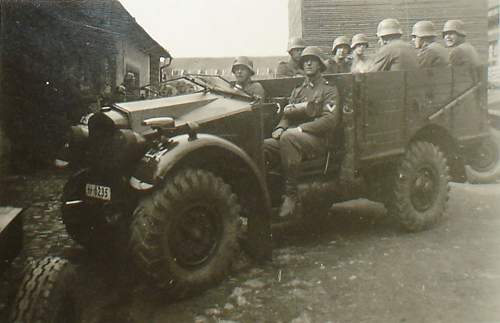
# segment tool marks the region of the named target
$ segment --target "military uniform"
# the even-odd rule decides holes
[[[463,42],[457,46],[451,48],[449,55],[449,61],[452,66],[460,66],[477,67],[481,65],[481,61],[477,52],[475,48],[471,44],[467,42]]]
[[[340,60],[335,57],[332,58],[328,60],[328,65],[327,69],[325,73],[330,74],[345,73],[347,73],[351,72],[352,58],[348,57],[342,60]]]
[[[432,42],[432,43],[424,45],[417,53],[417,59],[418,63],[421,68],[430,68],[445,67],[449,65],[449,52],[445,47],[440,44],[436,42]]]
[[[365,55],[361,55],[353,54],[352,59],[351,68],[351,72],[354,73],[363,73],[367,71],[367,70],[370,66],[370,62],[369,58]]]
[[[324,155],[326,153],[328,145],[328,139],[331,135],[340,121],[340,112],[337,106],[337,89],[331,85],[320,75],[314,80],[307,78],[304,83],[293,90],[290,99],[290,105],[309,102],[308,108],[301,113],[288,116],[285,114],[275,129],[281,128],[285,130],[279,139],[269,138],[264,141],[264,152],[268,163],[273,168],[280,164],[284,166],[285,174],[290,175],[300,163],[304,159],[310,159]],[[286,131],[286,129],[296,128],[300,127],[303,132],[295,131]]]
[[[303,76],[304,72],[299,63],[290,58],[287,62],[283,61],[279,62],[277,69],[277,73],[276,73],[278,77],[288,77]]]
[[[254,82],[250,81],[244,85],[240,85],[242,90],[260,99],[265,99],[266,95],[265,89],[263,87],[259,82]]]
[[[417,57],[415,49],[410,44],[406,43],[399,39],[396,39],[381,47],[374,57],[373,61],[368,71],[370,72],[381,71],[414,70],[418,68]]]

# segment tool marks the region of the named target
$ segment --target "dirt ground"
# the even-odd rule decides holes
[[[3,276],[1,288],[6,291],[16,273],[27,259],[53,255],[64,255],[78,264],[78,278],[73,287],[83,322],[330,322],[500,322],[500,185],[481,185],[453,184],[448,214],[445,220],[432,230],[415,234],[404,233],[393,220],[387,217],[383,206],[364,200],[354,201],[335,206],[327,216],[305,232],[288,232],[274,235],[273,261],[266,264],[256,264],[240,259],[229,277],[221,284],[195,297],[177,302],[163,298],[140,284],[141,278],[131,275],[129,262],[116,264],[108,259],[91,259],[69,239],[58,217],[59,196],[66,174],[44,173],[18,179],[8,189],[19,205],[24,207],[26,245],[22,255],[16,260],[12,272]],[[4,292],[0,308],[3,312],[0,321],[4,321],[7,310]]]

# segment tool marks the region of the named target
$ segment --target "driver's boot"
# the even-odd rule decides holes
[[[301,216],[301,205],[300,201],[298,197],[297,186],[296,181],[291,180],[287,180],[286,185],[286,193],[282,204],[279,213],[279,217],[283,219],[299,219]]]

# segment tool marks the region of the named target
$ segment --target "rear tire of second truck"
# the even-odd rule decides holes
[[[484,184],[493,183],[500,179],[500,130],[493,128],[489,129],[490,136],[484,140],[475,152],[473,156],[469,158],[468,165],[466,165],[466,172],[467,180],[471,183]]]

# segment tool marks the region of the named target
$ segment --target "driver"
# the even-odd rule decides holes
[[[306,78],[303,83],[292,91],[289,104],[284,107],[283,117],[272,133],[272,137],[264,141],[264,152],[267,165],[271,168],[281,165],[286,181],[284,200],[279,213],[279,217],[298,217],[302,213],[297,192],[297,177],[298,167],[302,160],[315,158],[326,154],[329,140],[340,120],[340,113],[337,107],[337,89],[321,76],[326,69],[326,63],[322,57],[323,53],[319,47],[311,46],[305,48],[300,57],[300,65],[304,70]]]
[[[258,99],[263,100],[266,96],[265,90],[260,83],[251,81],[251,78],[255,73],[253,69],[253,62],[249,58],[244,56],[240,56],[235,59],[232,66],[232,72],[236,79],[235,88],[242,90],[252,95]]]

